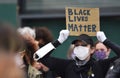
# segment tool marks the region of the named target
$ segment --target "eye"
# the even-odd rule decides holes
[[[101,49],[101,51],[104,51],[104,49]]]
[[[104,51],[104,49],[97,49],[94,51]]]
[[[99,51],[97,48],[95,51]]]

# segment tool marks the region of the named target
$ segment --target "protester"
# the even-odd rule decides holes
[[[100,42],[103,42],[103,44],[111,48],[117,55],[117,56],[112,58],[98,61],[94,61],[91,57],[91,54],[94,52],[93,41],[90,36],[89,36],[85,34],[80,35],[77,39],[72,42],[75,46],[74,51],[73,49],[74,57],[73,55],[73,60],[69,60],[61,59],[48,56],[50,57],[48,57],[42,56],[44,55],[43,52],[47,52],[48,51],[44,50],[47,45],[40,49],[43,49],[39,52],[38,50],[35,54],[36,58],[39,57],[39,61],[46,65],[46,66],[50,68],[50,70],[54,71],[55,72],[60,76],[63,78],[105,78],[105,76],[109,68],[110,64],[111,63],[116,59],[120,57],[120,46],[117,45],[108,40],[103,32],[97,32],[97,37]],[[61,44],[63,43],[65,36],[67,39],[68,33],[62,32],[61,32],[59,37],[58,40]],[[54,44],[53,42],[54,47],[57,47]],[[49,47],[51,47],[50,45]],[[38,60],[37,58],[36,60]]]
[[[25,45],[26,48],[25,49],[23,59],[26,66],[25,71],[26,69],[26,74],[28,74],[28,78],[35,78],[40,77],[41,78],[41,71],[38,70],[42,68],[44,69],[44,67],[40,64],[42,63],[39,63],[35,61],[34,62],[33,56],[34,52],[39,49],[39,45],[38,47],[39,42],[35,40],[36,34],[35,35],[35,30],[29,27],[22,27],[24,28],[19,28],[18,31],[21,35],[22,39],[23,38]],[[47,69],[48,71],[48,68]]]
[[[108,59],[111,51],[111,49],[103,44],[102,42],[98,41],[95,43],[95,51],[93,55],[93,58],[94,56],[96,60],[99,60]]]
[[[46,27],[34,27],[36,35],[35,40],[37,40],[39,43],[39,48],[40,48],[49,43],[49,42],[53,42],[54,39],[51,31]],[[43,71],[44,75],[43,73],[44,77],[45,78],[54,78],[58,77],[55,72],[53,72],[50,70],[44,73]],[[42,64],[42,63],[41,62],[41,64]]]
[[[26,46],[24,60],[27,68],[26,69],[28,73],[29,78],[39,78],[37,77],[44,78],[55,78],[56,76],[56,74],[55,74],[49,70],[49,68],[40,62],[35,61],[33,58],[33,54],[40,48],[46,44],[53,41],[53,39],[52,35],[48,29],[44,27],[35,27],[35,29],[33,29],[29,27],[25,27],[18,29],[18,32],[20,32],[24,40],[25,46]]]
[[[93,53],[92,57],[96,59],[94,60],[98,60],[96,61],[105,59],[109,58],[109,57],[111,50],[109,47],[105,46],[102,42],[98,41],[96,41],[94,45],[95,49],[94,53]],[[67,53],[67,57],[68,59],[72,59],[73,55],[74,55],[73,52],[74,46],[75,48],[74,44],[71,44],[69,48]]]

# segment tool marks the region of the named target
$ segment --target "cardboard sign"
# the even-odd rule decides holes
[[[67,7],[66,10],[66,30],[67,28],[70,32],[70,35],[73,36],[77,36],[81,34],[87,34],[91,36],[95,36],[97,31],[101,30],[100,29],[99,22],[99,8],[79,8],[71,7]]]

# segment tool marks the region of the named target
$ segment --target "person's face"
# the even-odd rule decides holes
[[[109,56],[110,51],[111,50],[107,48],[103,43],[99,42],[100,43],[97,43],[95,47],[95,51],[101,51],[105,52],[106,56]]]
[[[84,41],[77,41],[76,43],[75,41],[74,47],[75,45],[73,52],[73,59],[75,60],[76,64],[77,65],[82,66],[86,64],[90,59],[91,55],[94,51],[94,47],[93,49],[90,44],[88,44]]]
[[[94,48],[91,47],[89,43],[88,45],[85,41],[78,41],[75,43],[75,47],[79,46],[83,46],[84,47],[89,48],[89,55],[85,60],[89,58],[90,58],[91,54],[94,52]]]
[[[77,41],[75,44],[75,46],[81,46],[89,48],[89,53],[92,54],[93,53],[93,49],[90,44],[88,44],[84,41]]]

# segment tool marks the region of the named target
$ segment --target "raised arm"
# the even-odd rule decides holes
[[[69,31],[67,30],[61,30],[59,34],[59,35],[58,39],[54,42],[53,43],[51,42],[47,44],[35,52],[33,57],[35,61],[36,59],[36,61],[39,60],[41,58],[43,58],[45,56],[51,51],[55,49],[67,39],[69,35]]]
[[[98,32],[97,33],[97,38],[100,42],[104,42],[102,43],[107,46],[113,50],[116,54],[116,55],[120,57],[120,46],[116,44],[115,43],[110,41],[111,40],[108,40],[105,34],[103,33],[105,32],[100,31]]]

